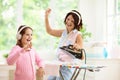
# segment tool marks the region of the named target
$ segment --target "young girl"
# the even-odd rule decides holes
[[[14,80],[36,80],[36,71],[35,62],[39,68],[39,76],[43,77],[44,73],[43,67],[43,63],[42,61],[37,54],[35,50],[35,49],[32,48],[32,35],[33,29],[30,27],[25,25],[21,25],[18,30],[17,34],[16,38],[17,36],[17,42],[16,44],[12,49],[7,59],[7,61],[8,65],[12,65],[15,64],[16,66],[15,74],[14,76]]]
[[[51,9],[47,9],[45,13],[45,19],[46,31],[51,35],[56,37],[60,37],[60,40],[57,52],[58,57],[57,55],[59,61],[66,62],[70,62],[74,60],[74,58],[63,51],[59,49],[59,47],[66,46],[71,45],[69,44],[73,45],[73,49],[74,48],[77,50],[83,48],[83,41],[81,33],[79,32],[82,28],[82,19],[81,15],[78,11],[74,10],[70,11],[66,16],[64,21],[66,28],[67,29],[63,29],[55,30],[57,29],[52,29],[49,23],[49,21],[48,17],[51,11]],[[66,67],[61,67],[60,70],[64,78],[64,80],[70,80],[71,77],[73,73],[73,70]],[[50,80],[63,80],[59,77],[53,76],[51,76],[47,79]],[[84,59],[84,55],[83,55],[81,59]]]

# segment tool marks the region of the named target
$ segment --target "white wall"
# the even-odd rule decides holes
[[[91,40],[94,41],[106,41],[106,11],[107,13],[106,8],[106,2],[108,1],[104,0],[80,0],[79,5],[79,9],[82,16],[83,22],[85,24],[87,24],[87,30],[91,32],[92,32],[92,36]]]

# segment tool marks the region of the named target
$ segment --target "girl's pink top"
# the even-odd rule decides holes
[[[23,48],[20,47],[16,45],[17,46],[14,46],[9,55],[7,59],[7,61],[8,65],[12,65],[15,64],[16,66],[15,74],[14,77],[15,77],[14,80],[36,80],[36,70],[35,65],[36,63],[38,67],[43,67],[42,58],[41,60],[34,49],[32,49],[29,51],[24,51]]]

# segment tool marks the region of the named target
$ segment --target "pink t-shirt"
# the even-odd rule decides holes
[[[36,63],[38,67],[43,67],[43,63],[42,58],[41,60],[34,49],[32,49],[29,51],[27,51],[23,52],[23,48],[20,47],[16,45],[17,46],[14,46],[9,55],[7,59],[7,61],[8,65],[12,65],[15,64],[16,65],[15,76],[14,80],[36,80],[36,72],[35,65]]]

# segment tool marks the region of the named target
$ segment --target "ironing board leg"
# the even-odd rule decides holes
[[[75,69],[72,76],[70,80],[72,80],[75,74],[76,74],[77,68],[75,68]]]
[[[74,79],[72,80],[76,80],[77,77],[80,72],[81,69],[77,69],[76,75],[74,75]]]
[[[64,80],[64,78],[61,72],[62,71],[59,71],[60,75],[60,76],[62,79],[63,80]]]

